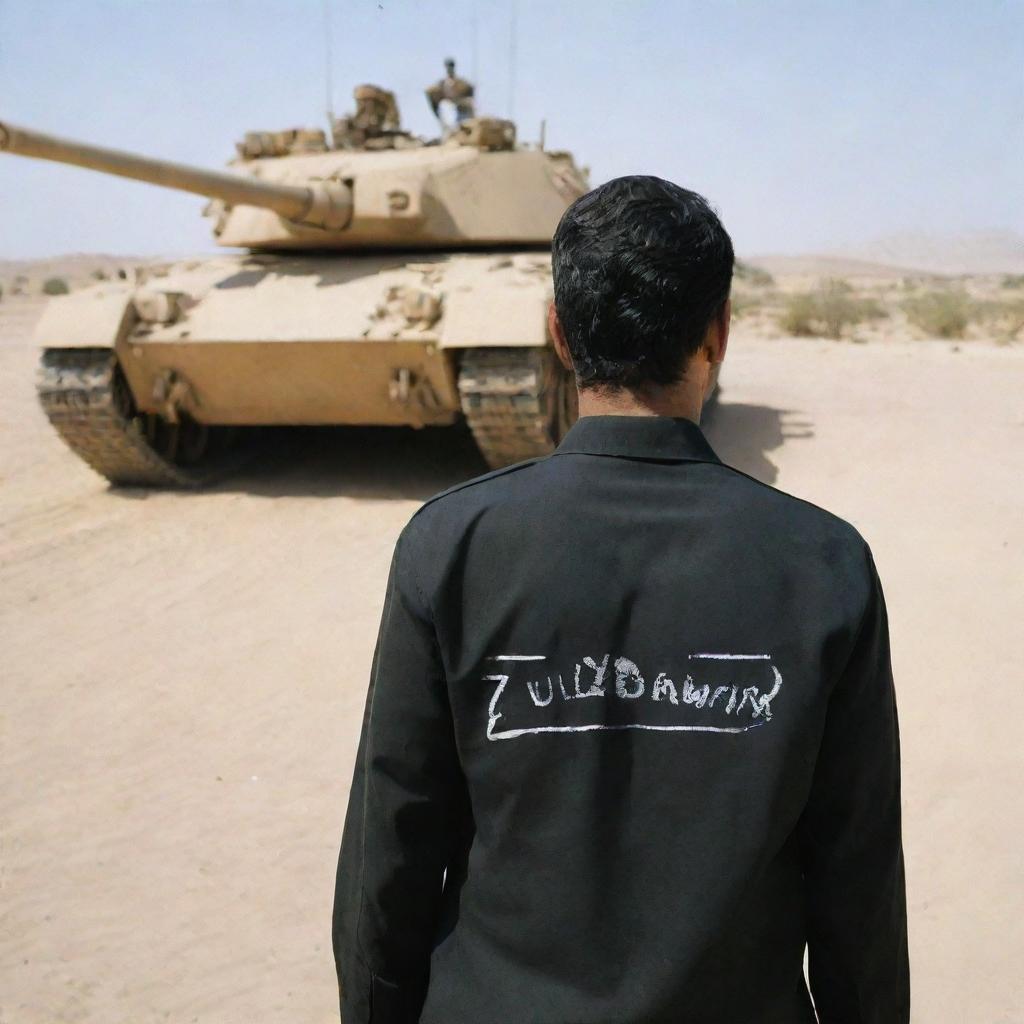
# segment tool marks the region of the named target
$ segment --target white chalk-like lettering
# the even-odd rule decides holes
[[[730,688],[727,686],[717,686],[715,689],[710,699],[708,706],[713,707],[718,698],[726,693],[728,693]]]
[[[772,664],[772,668],[774,683],[773,688],[770,693],[761,695],[760,699],[756,703],[754,707],[753,716],[757,717],[762,714],[766,721],[771,720],[772,716],[770,708],[771,701],[777,697],[782,685],[782,676],[778,669]]]
[[[676,688],[672,679],[668,678],[664,672],[660,672],[652,684],[652,699],[659,702],[663,697],[667,696],[671,703],[677,705],[679,704]]]
[[[547,699],[542,699],[539,691],[540,685],[540,681],[527,681],[527,687],[535,706],[540,707],[547,706],[552,702],[554,695],[554,690],[550,676],[546,676],[547,688]]]
[[[558,683],[560,691],[564,700],[571,700],[575,699],[575,696],[567,691],[564,685],[561,673],[558,673]]]
[[[731,695],[726,709],[726,713],[729,714],[735,709],[738,692],[738,687],[734,685],[731,688]]]
[[[621,698],[632,699],[637,699],[643,695],[645,688],[645,682],[637,665],[628,658],[620,657],[615,661],[616,677],[615,682],[617,695]],[[629,689],[627,685],[631,680],[635,685],[635,689]]]
[[[751,703],[752,710],[755,706],[754,703],[758,695],[759,691],[757,687],[747,687],[742,690],[742,697],[737,708],[737,714],[741,711],[749,700]]]
[[[610,660],[610,654],[606,654],[599,665],[590,657],[584,657],[581,664],[576,662],[575,671],[575,683],[574,688],[576,698],[605,696],[603,680]],[[581,691],[580,687],[581,673],[583,666],[591,669],[594,673],[594,677],[587,691]]]
[[[697,653],[687,656],[691,659],[700,660],[770,660],[771,655],[765,654],[740,654],[718,653]]]
[[[699,688],[695,686],[692,677],[688,674],[683,684],[683,702],[689,704],[693,704],[699,708],[703,708],[708,700],[710,689],[709,685],[705,684]]]
[[[600,660],[586,655],[573,662],[573,684],[567,688],[563,672],[553,671],[542,676],[525,676],[529,670],[510,663],[505,671],[482,676],[496,684],[488,705],[487,738],[496,740],[543,733],[564,733],[631,729],[668,732],[743,733],[772,721],[772,704],[782,691],[782,674],[768,655],[720,654],[687,655],[690,662],[769,662],[765,667],[735,665],[728,670],[730,676],[771,673],[772,687],[764,693],[761,686],[732,682],[715,685],[723,670],[696,666],[678,688],[667,670],[655,673],[649,691],[642,670],[635,660],[607,653]],[[596,698],[618,702],[634,710],[607,716],[582,709],[596,707]],[[549,661],[546,655],[495,655],[487,660],[508,663]],[[614,667],[615,687],[610,692],[604,683],[611,663]],[[702,673],[710,673],[710,681],[699,680]]]
[[[486,681],[495,681],[497,685],[488,706],[488,718],[487,735],[489,739],[495,739],[495,726],[502,716],[497,710],[497,704],[508,682],[510,677],[504,674],[494,674],[483,676]]]

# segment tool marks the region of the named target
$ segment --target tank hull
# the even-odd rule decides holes
[[[193,343],[153,341],[119,346],[119,359],[139,410],[159,414],[164,408],[156,393],[169,368],[188,385],[192,395],[186,409],[195,420],[211,425],[406,425],[414,427],[451,424],[460,412],[453,353],[440,351],[434,342],[395,340],[371,344],[348,339]]]
[[[546,310],[552,292],[547,254],[527,251],[499,254],[279,257],[271,255],[222,256],[142,269],[134,282],[105,283],[51,301],[37,327],[36,340],[42,348],[112,348],[116,353],[138,410],[152,414],[166,411],[170,376],[179,384],[174,401],[196,421],[213,425],[441,425],[453,422],[461,413],[457,379],[459,353],[466,348],[547,347]]]
[[[493,254],[280,257],[261,254],[191,260],[140,268],[134,280],[103,283],[51,301],[37,325],[36,340],[43,350],[39,389],[42,407],[64,441],[84,460],[115,483],[188,487],[209,480],[207,457],[233,427],[318,425],[443,426],[465,417],[486,460],[494,467],[548,453],[575,417],[575,387],[555,357],[545,325],[551,294],[550,259],[544,252],[518,251]]]

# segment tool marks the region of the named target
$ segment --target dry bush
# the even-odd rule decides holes
[[[971,303],[969,310],[970,321],[984,327],[985,333],[998,342],[1007,343],[1017,340],[1024,329],[1024,298],[1016,298],[1010,301],[994,300],[977,300]]]
[[[66,280],[61,277],[50,277],[42,284],[42,293],[49,296],[63,295],[69,293],[70,289]]]
[[[764,305],[764,297],[755,293],[743,292],[733,292],[731,296],[731,308],[733,318],[740,319],[760,311]]]
[[[909,322],[930,337],[945,338],[963,338],[973,313],[971,299],[965,292],[957,290],[946,290],[929,292],[904,300],[903,307]]]
[[[862,318],[859,300],[853,297],[853,290],[849,283],[841,279],[831,279],[820,287],[815,297],[823,335],[836,340],[841,338],[844,327],[857,325]]]
[[[849,283],[842,279],[828,279],[820,284],[816,292],[798,293],[789,297],[779,318],[779,326],[792,336],[822,336],[838,340],[843,336],[845,330],[870,319],[876,319],[886,316],[886,312],[875,299],[858,297]]]
[[[999,332],[996,340],[1003,342],[1010,342],[1020,339],[1024,332],[1024,302],[1008,303],[1005,314],[1005,320],[1001,323]]]
[[[1024,288],[1024,274],[1010,274],[1003,277],[1001,284],[1004,289],[1017,289]]]
[[[814,325],[817,318],[817,306],[813,295],[809,293],[798,293],[788,297],[778,321],[780,326],[786,333],[796,337],[807,336],[813,336],[816,332]]]

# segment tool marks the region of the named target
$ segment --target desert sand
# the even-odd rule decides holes
[[[398,531],[426,496],[483,468],[464,432],[341,430],[267,435],[245,471],[202,494],[114,491],[63,448],[36,407],[32,388],[36,355],[28,336],[39,303],[18,298],[0,305],[0,629],[3,671],[0,1022],[158,1022],[320,1024],[337,1018],[329,931],[335,859],[388,562]],[[745,335],[740,322],[724,377],[724,393],[707,433],[723,458],[759,478],[851,519],[872,545],[887,593],[902,730],[915,1022],[926,1024],[1018,1024],[1024,1020],[1022,853],[1024,529],[1024,348],[983,342],[773,340]]]

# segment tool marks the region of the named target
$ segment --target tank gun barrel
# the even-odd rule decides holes
[[[319,182],[304,186],[269,183],[245,176],[212,171],[48,135],[0,121],[0,151],[18,155],[68,164],[217,199],[230,206],[246,205],[270,209],[288,221],[335,231],[344,229],[352,218],[352,191],[346,184],[339,182]]]

